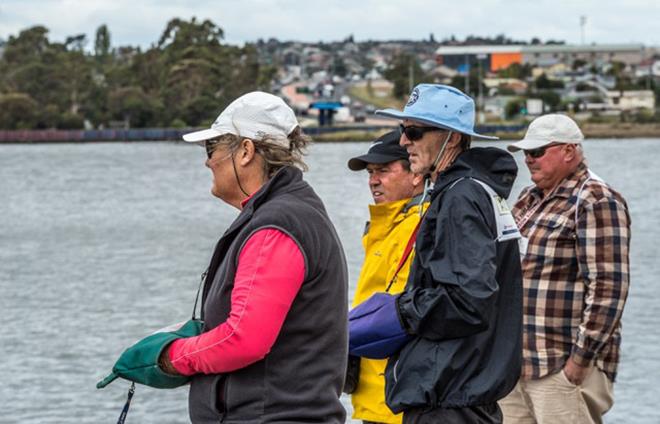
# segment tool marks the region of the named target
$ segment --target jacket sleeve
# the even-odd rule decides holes
[[[233,371],[249,365],[265,357],[277,338],[289,310],[303,282],[305,271],[304,259],[301,250],[291,237],[276,229],[262,229],[253,234],[248,240],[240,253],[231,296],[231,310],[227,320],[211,330],[195,337],[175,340],[170,346],[169,353],[170,360],[178,372],[184,375],[192,375],[197,373],[214,374]]]
[[[496,279],[496,248],[494,215],[491,200],[483,188],[473,181],[465,180],[448,190],[441,199],[441,206],[437,214],[431,251],[417,251],[418,263],[414,264],[410,274],[424,273],[411,278],[423,279],[424,286],[405,291],[398,300],[398,310],[402,323],[409,333],[433,340],[468,337],[488,328],[488,318],[499,289]]]

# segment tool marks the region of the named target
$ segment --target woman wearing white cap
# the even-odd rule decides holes
[[[214,175],[212,194],[242,211],[217,243],[204,283],[202,302],[203,333],[199,336],[173,341],[161,356],[161,366],[170,373],[192,376],[189,401],[190,417],[193,423],[242,422],[344,423],[345,412],[339,400],[347,355],[347,272],[344,254],[334,228],[320,199],[302,178],[302,150],[307,144],[292,110],[278,97],[262,92],[252,92],[238,98],[224,110],[209,129],[185,135],[183,140],[205,145],[208,156],[206,163]]]

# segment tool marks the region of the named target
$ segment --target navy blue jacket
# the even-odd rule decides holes
[[[399,316],[407,332],[416,337],[391,359],[386,369],[386,402],[395,413],[418,407],[447,408],[483,405],[497,401],[511,391],[518,380],[521,362],[522,316],[522,281],[517,240],[498,241],[494,210],[490,197],[475,178],[487,184],[502,198],[508,197],[518,169],[511,155],[498,148],[473,148],[461,154],[452,165],[438,176],[431,197],[431,204],[419,230],[414,259],[405,291],[397,300]]]

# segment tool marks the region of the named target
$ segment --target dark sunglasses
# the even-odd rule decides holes
[[[205,147],[208,159],[211,159],[213,153],[218,144],[218,142],[216,141],[206,141],[205,143]]]
[[[525,155],[530,157],[536,159],[543,157],[545,154],[547,149],[558,146],[562,145],[564,143],[555,143],[534,149],[528,150],[523,150],[523,151]]]
[[[426,132],[434,131],[438,131],[443,130],[437,127],[425,126],[404,126],[403,124],[399,124],[400,132],[405,134],[407,139],[413,142],[422,139]]]

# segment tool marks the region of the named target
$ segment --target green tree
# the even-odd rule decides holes
[[[536,98],[541,99],[546,107],[552,112],[559,110],[561,103],[561,96],[557,93],[551,90],[543,90],[530,95],[530,98]]]
[[[28,29],[21,31],[17,37],[10,36],[5,46],[5,50],[3,54],[3,61],[9,64],[22,63],[28,62],[32,59],[37,59],[46,51],[50,48],[50,43],[47,37],[48,29],[42,26],[35,26]]]
[[[333,74],[341,77],[345,77],[348,71],[346,65],[342,57],[335,56],[333,62],[332,68],[333,70]]]
[[[475,98],[479,95],[479,87],[480,81],[482,85],[481,89],[483,94],[487,93],[488,91],[487,87],[483,83],[483,78],[479,79],[478,69],[474,68],[469,72],[468,79],[469,77],[469,89],[467,94]],[[450,85],[459,89],[462,91],[465,91],[465,75],[457,75],[452,78]]]
[[[56,125],[58,129],[65,129],[70,130],[79,129],[83,129],[84,125],[84,120],[80,115],[69,112],[64,112],[66,113],[60,115]]]
[[[199,23],[194,17],[190,22],[175,19],[169,22],[159,41],[158,46],[162,51],[163,81],[161,94],[167,115],[167,123],[179,117],[191,125],[198,125],[213,119],[219,110],[236,97],[260,86],[271,85],[262,79],[268,75],[262,72],[255,46],[249,44],[241,48],[221,44],[223,30],[208,20]]]
[[[106,60],[110,52],[111,40],[110,32],[107,26],[104,24],[97,28],[96,32],[94,48],[94,53],[96,58],[102,61]]]
[[[535,86],[537,90],[560,89],[564,88],[564,83],[559,80],[553,80],[548,78],[545,73],[543,73],[537,77],[535,81]]]
[[[86,34],[77,34],[79,35],[70,36],[66,38],[64,45],[67,50],[71,51],[71,50],[79,52],[83,51],[86,44]]]
[[[396,98],[403,98],[409,94],[411,89],[410,84],[412,76],[412,86],[428,81],[428,77],[421,68],[417,60],[412,54],[405,53],[401,53],[393,57],[391,66],[384,73],[385,78],[394,84],[394,88],[393,93]]]
[[[512,119],[518,116],[522,113],[525,108],[525,99],[517,98],[518,99],[513,99],[508,102],[505,106],[505,115],[507,119]]]
[[[142,127],[149,124],[153,119],[158,110],[158,105],[153,102],[144,92],[140,87],[131,86],[118,88],[110,92],[108,98],[108,108],[112,118],[116,120],[122,120],[126,122],[129,127]]]
[[[0,128],[12,130],[17,129],[28,129],[35,128],[37,121],[37,116],[35,112],[37,108],[37,102],[28,95],[24,93],[10,93],[6,94],[0,94]]]
[[[587,64],[587,61],[586,61],[582,59],[576,59],[573,61],[572,68],[574,70],[578,70],[583,67]]]
[[[3,55],[0,59],[0,94],[5,102],[2,125],[6,127],[63,128],[79,128],[86,119],[96,125],[106,124],[111,120],[128,120],[134,127],[164,125],[175,122],[191,125],[207,124],[225,106],[237,96],[256,89],[269,90],[278,69],[273,65],[265,65],[260,61],[257,47],[250,44],[241,47],[222,44],[224,31],[210,20],[192,20],[173,19],[167,24],[157,43],[145,51],[133,46],[111,47],[109,28],[104,24],[97,28],[92,54],[85,51],[86,37],[81,34],[68,37],[64,43],[51,42],[48,38],[48,29],[42,26],[28,28],[9,38],[3,46]],[[278,41],[269,41],[268,47],[277,48]],[[31,113],[25,113],[27,104]]]
[[[528,64],[513,63],[506,68],[497,71],[498,76],[502,78],[509,78],[524,79],[531,76],[532,72],[532,66]]]
[[[190,53],[190,49],[219,47],[220,43],[224,36],[224,31],[209,20],[198,23],[194,16],[190,22],[176,18],[169,21],[165,29],[159,39],[157,46],[164,51],[170,61],[175,61],[185,55]]]

